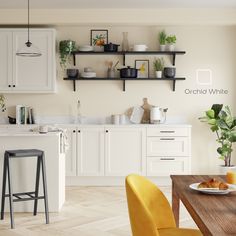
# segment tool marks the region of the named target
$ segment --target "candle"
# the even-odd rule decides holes
[[[236,172],[230,171],[228,173],[227,171],[226,178],[227,183],[232,184],[236,184]]]

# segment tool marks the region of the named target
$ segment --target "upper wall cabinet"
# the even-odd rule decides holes
[[[38,47],[42,54],[40,57],[25,57],[17,56],[16,53],[20,48],[22,48],[27,40],[27,29],[8,29],[6,30],[0,30],[0,67],[0,92],[11,93],[48,93],[55,92],[56,88],[56,76],[55,53],[55,29],[30,29],[30,40],[34,45]]]

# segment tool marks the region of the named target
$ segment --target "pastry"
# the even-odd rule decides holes
[[[211,179],[208,181],[201,182],[198,186],[198,188],[213,188],[221,190],[226,190],[228,189],[228,185],[226,183],[222,182],[219,181],[213,178],[214,179]]]

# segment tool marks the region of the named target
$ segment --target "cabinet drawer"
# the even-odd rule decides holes
[[[153,136],[189,136],[189,130],[188,128],[184,128],[180,127],[181,128],[175,127],[160,127],[156,128],[147,128],[147,135],[148,137]]]
[[[188,158],[186,157],[151,157],[147,158],[147,175],[150,176],[169,176],[172,174],[188,174],[189,172]]]
[[[189,148],[188,141],[189,143],[189,138],[185,137],[148,137],[147,140],[147,156],[188,156],[189,154]]]

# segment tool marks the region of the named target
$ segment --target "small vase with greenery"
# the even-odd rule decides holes
[[[164,30],[162,30],[159,34],[159,41],[160,47],[160,51],[165,51],[166,45],[166,38],[167,36]]]
[[[166,41],[168,44],[169,51],[174,51],[175,47],[175,44],[177,39],[175,35],[169,35],[166,39]]]
[[[72,52],[76,50],[75,41],[69,40],[62,40],[64,41],[60,41],[59,45],[60,59],[60,63],[61,67],[65,69],[67,65],[67,63],[68,63]]]
[[[223,160],[224,162],[224,166],[227,167],[232,167],[231,159],[231,155],[233,150],[232,146],[236,141],[236,119],[232,114],[230,109],[229,106],[225,106],[224,108],[222,104],[213,104],[213,105],[210,110],[206,111],[204,117],[199,117],[200,121],[205,122],[209,124],[212,131],[216,133],[217,137],[216,141],[221,145],[217,148],[218,155],[219,153],[219,158]]]
[[[0,94],[0,110],[3,112],[7,111],[6,110],[5,98],[3,94]]]
[[[154,60],[153,64],[156,74],[156,78],[162,78],[162,73],[165,65],[164,60],[163,58],[158,58]]]

